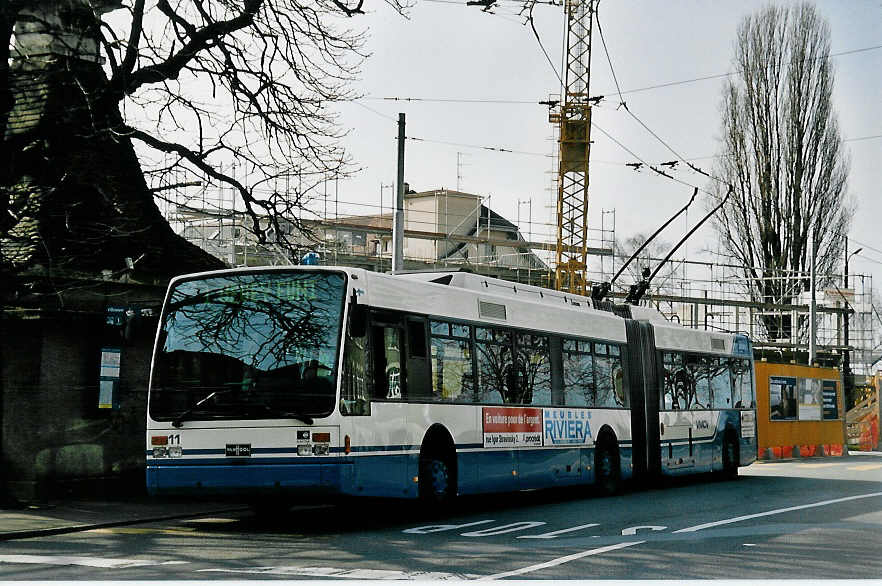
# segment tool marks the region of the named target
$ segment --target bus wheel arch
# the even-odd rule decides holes
[[[448,505],[457,494],[457,485],[458,474],[455,444],[449,431],[443,425],[435,423],[429,428],[424,436],[420,450],[419,461],[419,498],[430,505],[437,506]]]
[[[603,426],[598,434],[594,450],[595,486],[600,493],[605,496],[613,495],[619,492],[621,485],[621,459],[617,437],[612,429],[608,426]]]

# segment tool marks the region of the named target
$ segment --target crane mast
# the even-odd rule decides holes
[[[558,126],[557,219],[557,229],[555,283],[558,290],[582,295],[586,294],[587,247],[587,224],[591,114],[590,97],[588,93],[590,70],[591,33],[597,0],[565,0],[564,8],[566,23],[562,99],[549,115],[549,122]]]

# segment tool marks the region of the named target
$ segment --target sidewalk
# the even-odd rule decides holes
[[[0,541],[52,535],[94,529],[168,520],[226,512],[248,510],[245,505],[233,503],[188,501],[180,500],[154,499],[144,497],[115,501],[62,501],[40,505],[24,506],[20,508],[0,509]]]

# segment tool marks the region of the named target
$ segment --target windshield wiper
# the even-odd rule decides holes
[[[220,394],[226,394],[231,392],[235,389],[220,389],[212,392],[198,401],[191,407],[184,411],[172,420],[172,426],[176,428],[181,428],[184,420],[185,420],[195,413],[200,406],[211,399]]]
[[[228,405],[227,408],[240,409],[243,411],[247,411],[251,409],[259,409],[267,413],[275,418],[291,418],[299,420],[308,425],[312,425],[314,421],[310,415],[303,413],[276,408],[264,403],[246,401],[244,402]],[[217,396],[233,392],[237,389],[222,389],[211,392],[184,411],[172,420],[173,427],[178,428],[182,427],[183,422],[199,411],[199,407],[203,404]]]

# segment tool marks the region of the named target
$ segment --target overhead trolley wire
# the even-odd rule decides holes
[[[367,96],[359,99],[408,101],[419,102],[446,102],[479,103],[526,104],[537,104],[539,100],[495,100],[464,98],[442,98],[420,97],[387,97]],[[620,96],[628,94],[648,91],[703,81],[728,77],[738,72],[728,72],[726,73],[716,74],[657,84],[637,88],[616,90]],[[881,49],[882,45],[872,46],[829,54],[829,58]],[[877,138],[882,135],[875,135],[867,138]]]
[[[650,134],[663,145],[681,161],[694,171],[728,187],[732,187],[729,183],[706,172],[700,168],[692,164],[681,154],[649,127],[637,116],[630,109],[624,99],[622,93],[602,29],[600,15],[598,10],[596,16],[596,21],[602,44],[618,93],[621,107]],[[660,170],[651,166],[649,167],[661,175],[676,180],[674,177]],[[705,193],[714,197],[709,191],[701,190]],[[675,160],[670,166],[673,168],[676,164]]]

